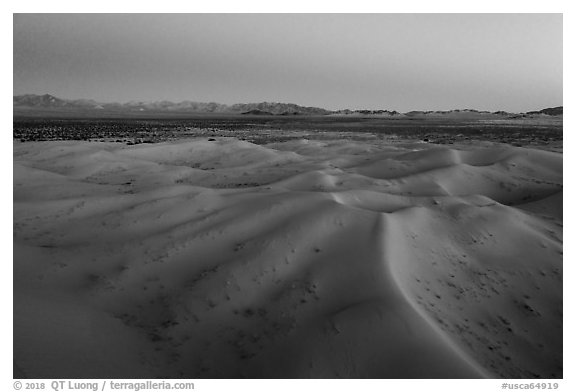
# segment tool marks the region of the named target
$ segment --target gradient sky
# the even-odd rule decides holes
[[[482,110],[504,110],[520,112],[562,105],[562,14],[42,14],[14,14],[14,95],[29,93],[42,94],[47,93],[63,98],[90,98],[105,102],[139,100],[186,100],[227,103],[273,101],[336,109],[441,110],[471,108]]]

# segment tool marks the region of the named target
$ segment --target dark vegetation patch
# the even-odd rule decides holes
[[[504,123],[469,120],[402,118],[372,118],[317,116],[252,116],[247,115],[214,117],[201,116],[182,119],[47,119],[15,117],[13,124],[13,138],[22,141],[81,140],[95,142],[117,142],[131,145],[145,143],[152,143],[194,137],[234,137],[257,144],[265,144],[303,138],[321,140],[338,138],[363,140],[367,137],[380,138],[394,137],[424,141],[439,144],[449,144],[476,140],[501,142],[519,146],[541,145],[562,142],[562,121],[549,122],[527,121]]]

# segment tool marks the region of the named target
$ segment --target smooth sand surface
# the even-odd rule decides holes
[[[562,154],[489,143],[443,146],[420,143],[401,143],[297,140],[260,146],[228,137],[131,146],[91,142],[39,142],[14,144],[14,358],[17,375],[35,378],[268,378],[483,378],[562,378]]]

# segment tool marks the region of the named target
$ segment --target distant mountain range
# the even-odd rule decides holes
[[[212,102],[208,103],[188,101],[177,102],[163,101],[146,102],[138,101],[132,101],[125,103],[103,103],[85,99],[73,100],[58,98],[48,94],[42,95],[27,94],[13,97],[13,109],[29,109],[56,110],[63,109],[68,111],[75,110],[85,111],[138,112],[147,112],[188,113],[222,113],[284,115],[323,115],[333,113],[329,110],[313,107],[306,107],[293,104],[268,102],[226,105]]]
[[[167,101],[155,101],[151,102],[133,101],[125,103],[103,103],[88,99],[73,100],[60,98],[47,94],[41,95],[27,94],[13,97],[13,110],[15,114],[31,114],[36,112],[49,113],[75,113],[93,115],[120,114],[155,113],[177,114],[196,113],[222,113],[256,115],[282,115],[286,116],[297,115],[368,115],[394,117],[413,117],[441,115],[476,115],[481,116],[487,114],[507,116],[516,114],[501,111],[495,112],[478,111],[471,109],[444,111],[413,111],[405,113],[385,110],[351,110],[347,109],[334,111],[316,107],[307,107],[289,103],[264,102],[258,103],[243,103],[228,105],[211,102],[207,103],[190,101],[175,102]],[[563,114],[563,106],[520,114],[557,116]]]

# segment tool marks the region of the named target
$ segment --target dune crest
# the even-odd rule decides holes
[[[291,141],[260,146],[228,137],[131,146],[112,143],[46,142],[14,143],[14,358],[19,374],[39,378],[159,377],[166,378],[324,378],[483,378],[562,378],[562,154],[496,144],[440,146],[411,142]]]

